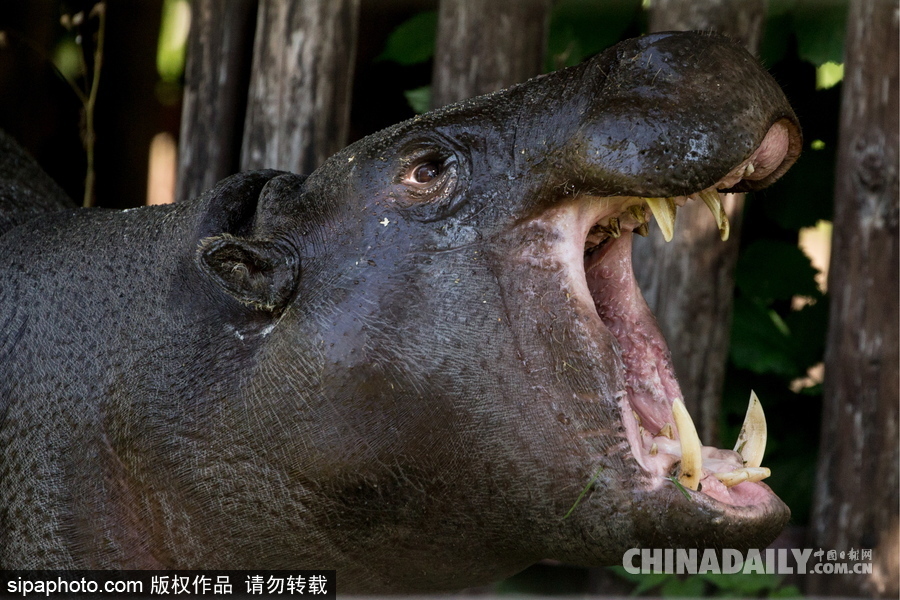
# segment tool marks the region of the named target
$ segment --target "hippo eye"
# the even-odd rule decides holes
[[[438,144],[430,140],[403,149],[399,165],[392,183],[397,186],[391,195],[400,205],[418,213],[415,218],[425,221],[430,221],[445,218],[460,208],[466,201],[467,195],[459,193],[466,187],[460,187],[461,181],[465,183],[468,166],[465,154],[457,152],[452,142],[441,138]]]
[[[441,177],[444,172],[444,162],[440,160],[432,158],[427,158],[415,163],[408,168],[404,177],[405,183],[418,187],[427,187]]]
[[[424,184],[431,182],[439,176],[441,171],[440,165],[434,162],[429,162],[416,166],[412,175],[412,179],[415,183]]]

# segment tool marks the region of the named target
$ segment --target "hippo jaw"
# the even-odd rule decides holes
[[[709,188],[692,195],[665,199],[632,197],[618,198],[587,198],[579,201],[588,206],[574,212],[574,239],[566,241],[573,256],[583,247],[583,274],[574,269],[575,287],[579,301],[595,306],[600,321],[590,325],[606,328],[615,338],[621,354],[627,391],[619,400],[626,434],[637,462],[646,472],[657,479],[670,476],[685,451],[681,441],[683,428],[693,438],[696,434],[683,407],[673,414],[673,401],[683,398],[670,364],[670,354],[652,315],[642,297],[631,268],[632,232],[646,235],[650,214],[656,216],[667,240],[672,238],[676,208],[690,201],[707,202],[723,240],[728,238],[729,226],[718,190],[732,188],[741,183],[744,177],[762,180],[782,165],[789,150],[789,133],[785,124],[776,122],[753,155]],[[702,457],[691,457],[691,462],[704,461],[703,472],[679,477],[687,486],[728,504],[745,505],[760,501],[757,487],[734,482],[742,477],[723,475],[739,469],[759,469],[759,457],[744,458],[738,452],[702,447]],[[752,450],[765,447],[765,422],[759,408],[760,429]],[[749,471],[746,478],[760,482],[763,472]],[[697,448],[692,439],[687,446],[696,453]],[[706,484],[696,485],[701,478]]]
[[[670,352],[634,278],[631,261],[633,234],[646,235],[650,220],[655,216],[667,240],[672,238],[676,208],[690,201],[707,203],[723,241],[730,230],[719,195],[732,190],[749,189],[785,170],[796,157],[800,137],[793,123],[783,120],[776,121],[754,152],[708,188],[686,195],[662,198],[581,195],[548,209],[528,225],[542,231],[540,237],[557,240],[556,264],[563,272],[561,290],[576,315],[569,326],[582,331],[575,338],[610,347],[620,370],[612,385],[598,385],[599,390],[611,391],[621,439],[616,463],[627,466],[635,538],[622,540],[621,553],[628,547],[687,547],[746,548],[766,545],[778,534],[790,516],[789,508],[762,482],[769,472],[758,463],[765,445],[765,421],[754,395],[746,427],[755,438],[736,448],[741,452],[702,446],[687,412],[672,368]],[[611,462],[605,456],[584,472],[585,491],[598,491],[607,486],[594,482]],[[579,509],[576,502],[569,514],[589,523],[591,509],[606,513],[602,491]],[[580,425],[587,431],[578,437],[591,437],[589,417]],[[562,558],[578,563],[590,562],[564,553]],[[604,552],[601,562],[615,562],[615,555]],[[596,401],[611,406],[601,391]],[[597,352],[589,346],[584,353]]]

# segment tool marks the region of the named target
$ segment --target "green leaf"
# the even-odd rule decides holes
[[[760,45],[759,56],[765,66],[770,68],[784,58],[788,51],[792,30],[792,18],[783,11],[779,13],[773,13],[773,6],[777,6],[778,2],[769,2],[769,14],[765,22],[764,34]]]
[[[824,355],[829,311],[828,297],[825,296],[797,311],[793,311],[785,317],[784,322],[790,331],[794,350],[795,359],[799,367],[804,370],[822,361]]]
[[[835,154],[835,145],[831,144],[820,150],[806,149],[792,168],[779,180],[777,185],[760,193],[754,194],[754,201],[761,201],[765,214],[783,228],[790,230],[813,226],[820,220],[832,220],[833,211]]]
[[[802,594],[797,586],[789,585],[777,589],[772,591],[769,595],[770,598],[801,598]]]
[[[772,300],[788,300],[796,295],[816,298],[820,296],[814,277],[818,272],[812,265],[809,259],[797,245],[780,241],[763,239],[756,241],[743,251],[736,268],[735,277],[737,285],[746,296],[765,302]]]
[[[431,95],[431,85],[425,86],[405,91],[404,94],[410,107],[418,114],[426,113],[430,109]]]
[[[658,573],[640,574],[641,579],[631,594],[634,596],[639,595],[648,591],[675,578],[673,574]]]
[[[838,63],[843,62],[843,52],[848,6],[844,0],[805,0],[796,4],[793,14],[799,57],[818,66],[829,61]]]
[[[640,574],[633,574],[626,571],[624,567],[619,565],[605,567],[610,571],[619,577],[627,581],[636,583],[642,580],[644,576]]]
[[[432,58],[434,53],[437,25],[437,11],[427,11],[416,15],[398,26],[391,34],[387,40],[385,49],[375,60],[388,60],[396,62],[402,65],[412,65],[425,62]]]
[[[672,578],[663,585],[660,591],[663,597],[699,597],[704,595],[705,589],[704,580],[697,576],[689,576],[684,579]]]
[[[604,469],[601,465],[596,472],[591,478],[579,494],[574,503],[562,518],[564,520],[568,518],[572,513],[586,494],[591,488],[603,471]]]
[[[686,499],[690,501],[692,500],[690,495],[682,484],[674,477],[671,476],[666,479],[669,479],[671,483],[673,483],[676,488],[684,495]]]
[[[776,456],[767,450],[767,457],[763,463],[772,469],[772,476],[765,481],[791,509],[791,518],[797,522],[805,523],[809,519],[810,503],[815,485],[815,468],[816,452],[803,449],[797,451],[789,456],[785,456],[786,452],[780,452],[781,456],[777,458],[777,469],[775,461]]]
[[[778,575],[755,573],[735,573],[729,574],[707,573],[698,576],[713,585],[719,591],[718,596],[729,596],[744,597],[757,596],[761,593],[775,588],[781,579]]]
[[[733,365],[759,373],[771,373],[790,378],[801,376],[803,372],[795,362],[791,340],[785,335],[773,321],[769,311],[750,299],[740,296],[735,299],[731,339],[730,357]]]
[[[551,71],[560,68],[575,65],[621,40],[626,30],[641,13],[641,0],[605,0],[601,2],[594,0],[561,0],[555,4],[552,14],[548,39],[547,71]]]

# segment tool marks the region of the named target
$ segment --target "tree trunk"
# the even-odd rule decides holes
[[[808,582],[810,594],[899,597],[898,504],[898,386],[898,330],[900,326],[898,288],[898,159],[898,112],[898,35],[898,3],[884,0],[856,0],[851,3],[847,24],[846,59],[837,165],[835,209],[829,287],[831,302],[825,369],[823,421],[810,547],[846,551],[871,548],[872,575],[813,575]]]
[[[308,174],[347,143],[350,101],[356,50],[359,7],[359,0],[260,0],[241,160],[241,169],[275,168]]]
[[[249,62],[257,5],[256,0],[195,0],[192,9],[192,23],[186,67],[186,82],[184,90],[176,199],[180,201],[196,196],[213,186],[218,180],[239,170],[239,155],[247,89],[249,81]]]
[[[766,0],[749,0],[738,2],[731,0],[653,0],[650,15],[650,31],[656,32],[663,31],[710,30],[726,35],[739,42],[755,54],[758,50],[762,38],[764,21],[766,16]]]
[[[442,0],[440,4],[431,101],[433,109],[459,100],[499,90],[542,73],[546,50],[551,0]]]
[[[722,243],[711,212],[703,203],[691,202],[678,210],[675,237],[667,244],[655,226],[648,238],[634,240],[634,265],[636,277],[646,300],[655,315],[672,352],[673,364],[685,401],[704,444],[719,445],[718,418],[728,351],[733,301],[734,273],[740,238],[743,194],[728,194],[723,203],[731,225],[730,239]],[[655,0],[650,15],[650,31],[702,29],[719,31],[743,43],[752,53],[757,51],[765,15],[765,0],[738,2],[731,0]]]

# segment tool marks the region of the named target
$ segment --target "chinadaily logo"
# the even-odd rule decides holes
[[[754,548],[743,553],[733,549],[714,550],[708,549],[644,549],[632,548],[623,555],[622,565],[628,574],[718,574],[751,573],[784,575],[813,573],[818,574],[872,574],[872,549],[852,549],[845,551],[814,549],[768,549],[761,551]]]

